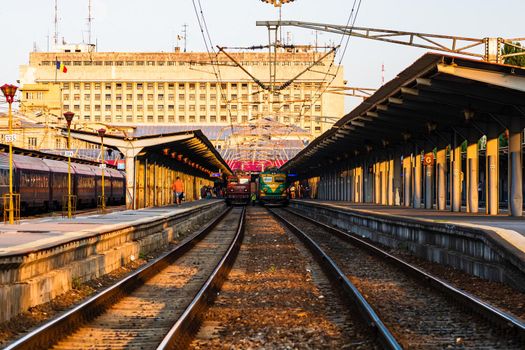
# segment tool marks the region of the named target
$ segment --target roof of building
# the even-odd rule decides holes
[[[431,53],[427,53],[419,59],[345,116],[283,166],[284,170],[311,174],[317,172],[326,165],[339,159],[354,159],[374,156],[379,157],[397,147],[405,147],[416,144],[421,148],[432,149],[436,146],[450,143],[453,134],[459,135],[460,139],[476,140],[490,132],[501,133],[507,128],[512,117],[525,117],[525,69],[517,67]]]

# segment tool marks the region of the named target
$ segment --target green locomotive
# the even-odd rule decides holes
[[[260,173],[258,183],[258,197],[259,203],[264,204],[280,204],[287,205],[289,200],[288,194],[287,183],[287,177],[286,173],[280,171],[275,169],[268,169],[265,171]]]

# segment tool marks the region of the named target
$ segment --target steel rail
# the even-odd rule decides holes
[[[393,265],[405,271],[413,276],[418,280],[426,283],[446,294],[454,300],[485,318],[494,325],[505,331],[516,334],[520,338],[525,340],[525,323],[516,317],[466,292],[461,290],[434,276],[377,247],[361,238],[354,233],[343,231],[325,224],[303,215],[285,208],[286,211],[320,227],[334,234],[340,238],[358,247],[365,249],[372,254],[391,261]]]
[[[227,251],[203,286],[181,316],[167,334],[157,348],[157,350],[174,349],[185,349],[193,337],[198,330],[202,320],[201,316],[203,315],[207,308],[213,301],[216,295],[216,291],[219,290],[234,263],[240,248],[244,235],[246,206],[244,207],[241,214],[237,231]]]
[[[130,293],[188,251],[197,243],[205,237],[226,215],[232,209],[228,208],[213,220],[200,229],[200,230],[181,241],[180,245],[145,265],[122,280],[85,301],[81,304],[62,315],[46,323],[7,346],[4,350],[35,349],[46,349],[56,343],[82,325],[88,322],[104,312],[108,307]]]
[[[313,254],[323,268],[335,281],[340,282],[336,285],[340,286],[345,296],[356,305],[360,315],[369,327],[379,343],[386,349],[403,349],[371,306],[338,266],[323,250],[318,244],[305,233],[296,226],[279,214],[272,210],[268,209],[271,213],[281,221],[297,236],[303,241]]]

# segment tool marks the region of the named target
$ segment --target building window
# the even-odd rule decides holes
[[[111,122],[112,118],[111,119],[111,115],[105,115],[105,121],[107,122]]]
[[[144,120],[142,115],[138,115],[136,116],[137,122],[143,122]]]
[[[133,84],[131,83],[126,83],[126,89],[128,90],[132,90],[133,86]]]
[[[63,87],[64,90],[69,90],[70,86],[70,84],[68,83],[63,83],[62,87]]]
[[[100,101],[101,97],[101,94],[95,94],[95,101]]]
[[[157,85],[157,89],[160,90],[164,90],[164,84],[162,83],[158,83]]]
[[[179,94],[179,100],[184,100],[185,98],[185,94]]]
[[[157,118],[158,122],[164,122],[164,116],[163,115],[159,115]]]
[[[126,122],[132,122],[133,120],[133,119],[132,115],[127,115],[126,118]]]
[[[168,111],[174,111],[174,105],[168,105]]]
[[[201,105],[200,104],[199,109],[201,112],[205,112],[206,110],[206,106],[205,105]]]
[[[321,106],[319,105],[315,105],[315,110],[316,112],[320,112],[321,110]]]
[[[217,106],[215,105],[210,105],[210,111],[216,111],[217,110]]]
[[[168,94],[168,99],[169,101],[173,101],[174,99],[174,94]]]
[[[64,100],[69,100],[70,96],[69,94],[64,94],[63,97]],[[28,98],[27,95],[26,98]]]
[[[150,90],[152,90],[154,88],[154,84],[152,83],[148,83],[147,85],[147,89]]]
[[[94,65],[99,66],[103,65],[103,62],[101,61],[94,61]]]
[[[84,115],[84,120],[86,121],[90,121],[91,119],[92,118],[88,115]]]
[[[204,115],[200,115],[200,122],[206,122],[206,116]]]
[[[134,66],[134,61],[127,61],[126,64],[128,66]]]
[[[69,109],[69,105],[64,105],[63,107],[65,111],[68,111]]]
[[[79,90],[80,88],[80,83],[74,83],[74,88],[75,90]]]
[[[74,101],[80,101],[80,94],[74,94]]]
[[[153,105],[148,105],[147,107],[147,111],[153,111],[154,110],[153,106],[154,107]]]
[[[210,122],[213,122],[211,123],[217,122],[217,119],[216,115],[211,115],[210,118]]]
[[[126,99],[127,101],[131,101],[133,97],[133,95],[131,94],[126,94]]]
[[[90,90],[91,88],[91,84],[89,83],[84,83],[84,89],[86,90]]]
[[[137,100],[142,101],[143,99],[143,94],[137,94]]]
[[[85,101],[89,101],[90,99],[90,94],[84,94],[84,99]]]
[[[116,101],[122,101],[122,94],[116,94]]]
[[[122,83],[116,83],[116,89],[120,89],[118,90],[122,89]]]
[[[173,115],[169,115],[168,118],[168,122],[174,122],[175,120],[175,116]]]
[[[37,138],[35,137],[28,137],[27,142],[28,140],[28,148],[31,149],[35,149],[37,146]]]
[[[131,105],[126,105],[126,111],[132,111],[133,110],[133,106]]]
[[[184,111],[185,110],[185,106],[181,104],[182,105],[178,105],[178,110],[180,111]]]
[[[195,90],[195,83],[190,83],[189,86],[190,91],[191,90]]]
[[[111,111],[111,105],[105,105],[105,110],[107,111]]]
[[[185,122],[185,116],[184,115],[180,115],[179,118],[179,122]]]
[[[189,117],[189,121],[190,123],[194,123],[195,121],[195,116],[194,115],[190,115]]]
[[[163,111],[164,109],[164,105],[159,105],[161,104],[157,105],[157,110],[159,111]]]
[[[195,105],[189,105],[189,111],[195,111]]]
[[[139,111],[143,111],[143,105],[137,105],[137,110]]]
[[[111,101],[111,94],[105,94],[105,100],[107,101]]]
[[[122,122],[122,115],[116,115],[116,121],[118,122]]]
[[[116,105],[115,108],[116,106],[116,111],[122,111],[122,105]]]
[[[217,97],[216,94],[210,94],[210,99],[211,101],[215,101]]]
[[[105,65],[108,66],[112,66],[113,64],[113,62],[111,61],[105,61]]]
[[[158,94],[157,99],[160,100],[164,100],[164,94]]]
[[[122,61],[116,61],[115,64],[117,66],[123,66],[124,64],[124,62]]]
[[[74,111],[80,111],[80,105],[74,105]]]
[[[137,83],[136,86],[137,91],[138,90],[142,90],[143,88],[143,84],[141,83]]]
[[[100,115],[96,115],[95,114],[94,119],[96,122],[100,122],[101,120],[101,116]]]
[[[150,66],[154,66],[155,64],[155,62],[153,61],[147,61],[147,65]],[[149,115],[148,117],[148,122],[149,120]]]
[[[201,94],[200,93],[199,98],[201,101],[205,101],[206,99],[206,94]]]
[[[153,101],[153,99],[154,95],[152,94],[148,94],[147,97],[148,101]]]
[[[151,122],[149,123],[153,122],[153,115],[148,115],[147,118],[147,122]]]
[[[111,83],[106,83],[105,86],[106,91],[107,90],[111,90]]]
[[[100,111],[101,109],[101,105],[95,105],[94,108],[95,106],[95,111]]]
[[[174,83],[168,83],[168,90],[174,90]]]
[[[189,97],[190,102],[191,101],[195,101],[195,94],[190,94]]]
[[[227,120],[227,119],[226,115],[221,115],[220,118],[221,122],[226,122]]]
[[[144,66],[144,61],[137,61],[136,64],[138,66]]]
[[[81,66],[82,64],[82,62],[80,61],[73,61],[73,65],[76,66]]]
[[[84,111],[90,111],[90,105],[84,105]]]

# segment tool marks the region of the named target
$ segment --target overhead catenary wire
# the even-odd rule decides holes
[[[319,85],[317,89],[313,95],[314,98],[310,104],[310,108],[315,104],[331,85],[336,78],[341,66],[344,57],[346,53],[351,35],[347,34],[342,34],[339,45],[340,48],[346,35],[347,37],[338,64],[336,68],[335,74],[332,75],[332,79],[328,83],[320,94],[319,92],[321,88],[322,84]],[[351,21],[350,34],[351,34],[355,24],[361,5],[361,0],[354,0],[349,16],[347,20],[346,27],[349,27]],[[325,77],[323,78],[323,82],[325,80],[334,65],[335,57],[326,72]],[[303,112],[303,109],[305,105],[306,100],[301,107],[300,112],[300,116]]]
[[[199,9],[197,9],[196,1],[192,0],[193,6],[204,42],[205,46],[207,52],[212,65],[213,72],[215,76],[222,100],[226,101],[227,105],[227,111],[229,116],[231,133],[233,136],[234,132],[234,128],[232,120],[232,115],[230,107],[227,101],[227,92],[223,91],[222,84],[223,84],[220,67],[217,58],[218,54],[215,52],[211,37],[203,11],[202,5],[200,0],[198,2]]]

